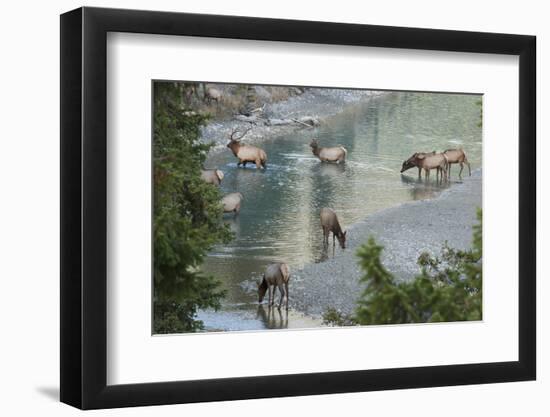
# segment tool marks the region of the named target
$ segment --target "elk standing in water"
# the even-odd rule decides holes
[[[221,203],[223,206],[223,213],[229,213],[233,212],[236,216],[240,212],[241,204],[242,199],[243,201],[243,196],[240,192],[231,193],[227,194],[222,198]]]
[[[414,153],[410,158],[403,162],[402,166],[401,173],[413,167],[419,167],[419,179],[420,177],[420,171],[423,169],[425,173],[425,179],[428,181],[431,169],[436,169],[436,180],[443,180],[443,178],[447,179],[447,170],[448,164],[447,157],[442,153]]]
[[[243,144],[239,142],[251,128],[247,128],[241,136],[235,139],[235,135],[239,132],[234,128],[230,136],[230,141],[227,146],[239,160],[237,166],[243,165],[245,168],[247,162],[255,163],[257,169],[266,168],[267,156],[264,150],[255,146]]]
[[[434,151],[430,152],[420,152],[413,154],[410,158],[403,162],[401,171],[400,172],[402,173],[407,170],[413,167],[413,166],[417,166],[418,170],[418,178],[420,181],[421,177],[422,167],[419,165],[415,165],[417,160],[417,157],[423,155],[425,156],[430,155],[434,155],[437,153]]]
[[[346,237],[347,232],[343,232],[340,226],[336,213],[332,209],[328,208],[322,208],[320,212],[321,225],[323,229],[323,241],[327,246],[330,232],[334,233],[333,234],[333,248],[335,244],[335,238],[337,238],[342,249],[345,249],[345,245]]]
[[[274,303],[276,286],[279,290],[281,295],[278,307],[280,310],[284,298],[286,301],[286,309],[288,309],[289,292],[288,287],[290,276],[290,270],[287,264],[283,263],[275,263],[267,266],[265,273],[263,275],[261,283],[258,284],[259,303],[261,304],[267,291],[269,292],[268,297],[268,303],[271,307]]]
[[[207,183],[219,186],[224,177],[224,175],[222,171],[217,169],[213,169],[211,170],[201,170],[201,178]]]
[[[470,177],[471,175],[471,168],[463,149],[459,148],[460,149],[449,149],[445,151],[444,150],[444,154],[447,158],[448,162],[448,178],[450,179],[451,164],[460,164],[459,178],[463,178],[461,176],[465,163],[468,167]]]
[[[310,143],[310,147],[312,148],[312,153],[316,156],[323,162],[332,162],[341,163],[345,162],[347,154],[347,150],[343,146],[320,148],[316,139],[312,139]]]

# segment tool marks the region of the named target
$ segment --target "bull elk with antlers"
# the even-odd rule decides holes
[[[251,130],[251,126],[243,132],[240,136],[236,137],[239,132],[234,128],[230,136],[230,141],[227,146],[239,160],[237,166],[243,165],[245,167],[247,162],[255,163],[257,169],[266,168],[267,156],[264,150],[255,146],[243,144],[239,141]]]

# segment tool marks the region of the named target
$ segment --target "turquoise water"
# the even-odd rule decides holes
[[[462,145],[474,169],[481,167],[481,138],[479,96],[418,93],[389,93],[351,107],[328,120],[317,129],[299,131],[262,141],[260,146],[268,153],[267,171],[256,170],[253,166],[237,168],[235,158],[229,149],[212,152],[205,166],[219,168],[226,174],[222,184],[223,193],[238,191],[244,195],[241,211],[237,217],[225,217],[236,236],[230,244],[216,247],[204,262],[203,269],[219,278],[228,292],[222,310],[217,312],[200,312],[199,317],[209,330],[254,330],[266,328],[309,327],[320,323],[293,310],[279,320],[278,313],[269,315],[257,307],[256,283],[268,262],[283,261],[295,269],[312,262],[322,262],[327,255],[323,248],[318,211],[323,207],[331,207],[337,212],[343,229],[377,211],[409,201],[435,197],[445,185],[438,185],[433,174],[431,182],[417,181],[417,169],[412,169],[403,175],[399,173],[403,161],[415,152],[449,149]],[[312,137],[317,137],[321,146],[345,146],[348,152],[346,165],[322,164],[311,153],[309,142]],[[459,169],[454,165],[452,173],[455,181]]]

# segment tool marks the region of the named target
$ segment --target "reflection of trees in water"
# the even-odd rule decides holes
[[[268,306],[266,310],[262,304],[259,304],[257,312],[257,317],[261,319],[265,327],[269,329],[283,329],[288,328],[288,311],[284,308],[280,309],[274,306]]]

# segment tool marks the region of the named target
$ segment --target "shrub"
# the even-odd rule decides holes
[[[391,273],[387,271],[380,261],[382,246],[377,245],[372,237],[358,252],[361,266],[365,274],[360,281],[367,285],[360,298],[355,314],[355,320],[361,325],[376,324],[387,324],[481,320],[482,316],[482,222],[481,211],[477,210],[479,223],[474,228],[472,250],[463,251],[450,248],[445,243],[441,259],[424,252],[418,260],[422,272],[410,282],[397,282]]]

